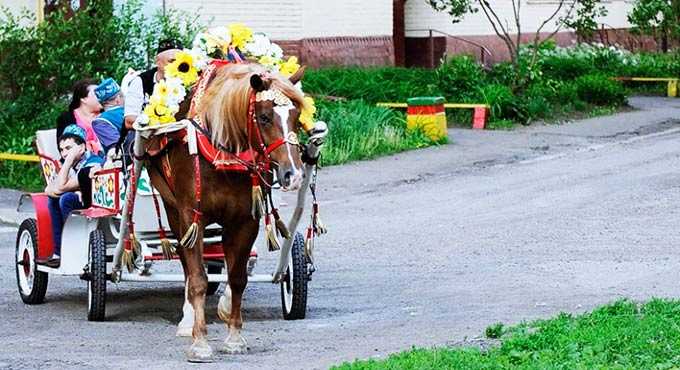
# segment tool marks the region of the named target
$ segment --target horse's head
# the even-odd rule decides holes
[[[250,79],[250,85],[256,93],[254,110],[255,120],[268,154],[276,170],[277,177],[284,191],[298,190],[301,184],[303,176],[300,145],[297,134],[300,114],[304,101],[302,94],[293,86],[304,76],[304,67],[287,80],[281,77],[265,73],[261,74],[253,74]]]

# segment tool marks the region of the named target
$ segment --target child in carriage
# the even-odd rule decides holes
[[[60,154],[62,158],[62,165],[56,178],[46,186],[45,193],[49,196],[48,205],[51,219],[54,245],[53,255],[45,263],[51,267],[59,267],[60,263],[62,229],[65,221],[73,210],[86,208],[91,195],[86,189],[82,189],[79,180],[79,174],[85,173],[85,168],[89,171],[92,167],[101,165],[103,159],[86,149],[86,130],[74,124],[66,127],[58,140]],[[83,190],[81,196],[76,192]],[[88,183],[90,176],[85,176]]]
[[[111,149],[115,150],[120,140],[124,122],[124,99],[120,87],[113,78],[106,78],[95,89],[95,94],[99,102],[105,110],[93,120],[92,125],[105,153],[109,156]]]

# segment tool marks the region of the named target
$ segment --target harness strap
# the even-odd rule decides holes
[[[202,188],[200,166],[200,160],[198,154],[194,154],[194,169],[195,189],[196,205],[193,210],[194,214],[193,219],[193,223],[198,223],[202,214],[200,211],[201,207],[201,196]]]
[[[175,193],[174,186],[174,181],[172,175],[172,168],[169,160],[169,156],[167,152],[164,154],[166,155],[161,158],[161,166],[163,173],[164,176],[169,188],[172,192],[173,194]]]
[[[152,188],[152,196],[156,212],[158,225],[159,229],[159,235],[160,239],[166,239],[167,237],[165,231],[163,227],[162,222],[160,207],[157,195],[156,194]]]

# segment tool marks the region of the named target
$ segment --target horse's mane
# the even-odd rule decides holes
[[[248,147],[247,128],[248,109],[251,90],[250,77],[254,74],[264,73],[265,69],[257,64],[228,64],[217,70],[202,99],[197,114],[211,132],[213,144],[219,144],[232,151],[240,151]],[[272,82],[270,88],[279,90],[292,100],[299,110],[306,105],[302,92],[298,89],[286,78],[277,73],[269,73]]]

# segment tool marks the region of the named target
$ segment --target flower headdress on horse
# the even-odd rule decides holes
[[[216,27],[198,34],[193,41],[191,49],[184,49],[176,53],[174,61],[165,67],[165,79],[156,84],[152,95],[138,121],[143,125],[156,126],[174,122],[174,116],[179,112],[180,106],[187,94],[187,90],[196,84],[202,71],[205,71],[212,60],[225,60],[238,63],[246,61],[254,61],[264,66],[271,72],[279,73],[285,77],[289,77],[296,73],[300,68],[297,57],[292,56],[285,60],[281,47],[274,43],[264,33],[254,33],[251,29],[240,23],[235,23],[225,27]],[[315,108],[313,98],[305,97],[305,106],[300,116],[300,122],[304,130],[308,132],[313,129]],[[300,90],[302,85],[297,85]]]

